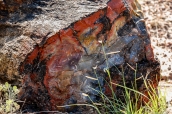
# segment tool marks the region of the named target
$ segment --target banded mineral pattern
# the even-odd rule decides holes
[[[68,107],[64,108],[60,108],[57,106],[80,103],[91,103],[91,101],[97,102],[100,98],[98,91],[104,92],[107,96],[111,96],[111,91],[106,82],[109,81],[107,70],[109,70],[112,83],[122,84],[122,76],[124,76],[127,87],[132,87],[132,83],[137,77],[137,84],[141,91],[146,94],[144,91],[142,76],[149,78],[154,82],[153,84],[156,88],[157,84],[156,78],[159,80],[159,64],[154,59],[153,51],[151,47],[149,36],[147,33],[140,6],[136,0],[110,0],[105,8],[99,10],[71,24],[67,27],[60,30],[55,34],[47,39],[43,45],[36,45],[31,53],[29,53],[20,67],[20,72],[24,75],[23,80],[23,86],[19,95],[20,100],[26,100],[24,107],[25,109],[33,107],[38,110],[57,110],[70,111],[74,109]],[[123,89],[113,84],[113,87],[116,95],[120,97]],[[147,101],[144,97],[143,100]],[[135,71],[137,72],[135,77]]]

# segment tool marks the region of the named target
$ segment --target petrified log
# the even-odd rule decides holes
[[[1,73],[11,77],[18,76],[18,65],[20,64],[19,70],[23,77],[23,83],[21,91],[18,98],[25,101],[23,109],[33,108],[38,111],[61,110],[63,109],[57,107],[60,106],[70,104],[83,103],[87,102],[89,103],[98,101],[100,97],[98,91],[104,92],[107,96],[111,96],[111,92],[105,81],[109,81],[106,69],[110,70],[111,81],[114,83],[122,84],[122,76],[124,76],[127,87],[132,87],[132,82],[137,79],[137,85],[141,92],[143,89],[143,81],[141,77],[145,77],[151,79],[154,83],[153,84],[156,88],[159,77],[159,64],[154,59],[153,51],[151,47],[149,36],[147,33],[142,14],[140,11],[140,6],[136,0],[119,0],[89,1],[85,0],[65,1],[61,0],[57,1],[49,0],[51,1],[46,1],[44,5],[40,6],[41,11],[36,8],[34,12],[39,11],[39,16],[32,17],[27,24],[32,27],[28,27],[18,28],[19,25],[23,26],[25,19],[10,19],[14,16],[9,15],[1,18],[3,22],[5,18],[18,23],[15,25],[12,24],[8,25],[5,23],[0,25],[6,29],[9,27],[16,31],[17,39],[18,46],[16,50],[17,54],[13,52],[16,48],[15,42],[2,44],[1,53],[1,63],[6,65]],[[122,90],[122,88],[116,86],[112,86],[116,95],[120,97]],[[36,23],[41,17],[42,12],[44,17],[45,15],[44,22],[40,25]],[[18,61],[13,65],[17,65],[11,67],[7,64],[6,61]],[[48,13],[52,13],[53,20],[57,19],[55,26],[49,21],[52,16]],[[9,29],[7,34],[1,36],[11,36],[14,34],[9,34]],[[71,111],[70,107],[66,107],[64,111]],[[54,9],[45,9],[51,6],[57,7]],[[53,10],[45,13],[44,10]],[[7,69],[10,67],[10,76]],[[11,50],[12,47],[12,51],[10,53],[5,50]],[[21,8],[26,7],[24,4]],[[33,1],[33,3],[37,3],[37,1]]]

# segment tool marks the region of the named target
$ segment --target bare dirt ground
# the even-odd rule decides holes
[[[172,79],[172,0],[140,0],[141,5],[142,3],[142,8],[145,18],[148,30],[150,32],[151,42],[152,40],[152,45],[154,49],[155,56],[160,60],[161,68],[162,71],[161,74],[163,77],[167,77],[170,79]]]
[[[147,27],[150,34],[151,39],[154,50],[155,57],[157,57],[160,62],[161,66],[161,71],[162,79],[165,79],[159,83],[159,87],[166,97],[166,100],[168,104],[168,107],[165,113],[163,114],[172,114],[172,0],[139,0],[140,4],[141,2],[143,12],[145,17]]]

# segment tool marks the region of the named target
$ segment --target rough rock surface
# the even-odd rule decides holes
[[[79,0],[71,1],[57,0],[42,1],[36,0],[30,3],[24,1],[16,8],[16,12],[6,9],[2,10],[5,11],[10,12],[9,15],[3,15],[1,14],[1,22],[0,26],[2,29],[0,41],[1,41],[0,58],[1,78],[5,80],[15,80],[18,75],[19,77],[18,68],[23,78],[22,88],[19,96],[20,100],[26,100],[23,109],[27,111],[47,111],[52,110],[69,111],[73,111],[75,107],[71,107],[59,108],[58,106],[78,103],[82,103],[94,101],[95,102],[99,100],[99,93],[96,91],[101,91],[110,96],[111,92],[105,81],[110,81],[106,69],[110,70],[110,74],[112,83],[122,84],[123,75],[125,77],[127,87],[131,87],[133,81],[137,79],[137,84],[140,91],[146,93],[143,84],[143,76],[153,81],[152,84],[156,87],[159,80],[159,63],[155,61],[149,38],[142,15],[140,11],[140,5],[134,0],[123,0],[95,1]],[[123,89],[117,86],[113,86],[116,96],[120,97]]]
[[[22,0],[14,0],[10,1],[6,0],[7,1],[0,1],[0,71],[1,79],[6,80],[16,80],[16,78],[19,78],[18,67],[25,58],[28,53],[32,51],[35,45],[42,45],[46,39],[54,34],[61,29],[67,27],[72,23],[78,20],[91,13],[96,11],[100,8],[105,8],[107,0],[93,2],[85,0],[70,0],[67,2],[64,0]]]

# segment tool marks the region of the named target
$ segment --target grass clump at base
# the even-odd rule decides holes
[[[98,102],[99,106],[95,105],[94,105],[94,101],[93,103],[94,107],[96,107],[96,110],[99,109],[99,114],[163,114],[165,111],[167,107],[166,100],[165,96],[160,92],[158,88],[155,88],[152,81],[143,77],[142,76],[143,80],[145,88],[144,87],[145,92],[140,92],[137,88],[136,79],[132,86],[134,88],[130,88],[126,86],[126,82],[123,74],[123,85],[121,85],[111,82],[109,82],[109,87],[111,88],[112,92],[112,97],[110,97],[106,96],[103,92],[99,91],[99,93],[101,97],[101,102]],[[123,95],[123,100],[119,99],[115,94],[114,89],[113,91],[112,85],[115,85],[119,87],[123,88],[124,91],[122,97]],[[109,70],[106,70],[108,75],[109,75],[109,78],[111,78]],[[159,94],[156,92],[159,91]],[[94,90],[96,91],[95,88]]]
[[[109,69],[104,70],[107,72],[109,80],[109,82],[106,82],[108,85],[111,91],[112,95],[112,97],[109,97],[105,95],[102,91],[99,91],[99,95],[101,96],[102,102],[97,103],[101,105],[98,106],[93,104],[96,109],[99,109],[98,113],[101,114],[100,112],[102,112],[102,114],[163,114],[165,111],[167,107],[165,95],[164,97],[160,92],[158,95],[157,91],[158,89],[155,85],[154,87],[154,82],[151,81],[153,80],[147,79],[148,75],[144,76],[142,76],[138,79],[137,78],[137,63],[136,65],[136,69],[131,66],[127,63],[128,66],[133,70],[134,78],[133,82],[131,84],[132,87],[128,87],[126,84],[126,83],[123,66],[121,71],[116,67],[115,67],[118,72],[120,72],[120,73],[122,77],[122,84],[119,84],[112,82],[111,74]],[[123,91],[122,95],[123,99],[118,98],[118,95],[117,97],[113,88],[114,84],[117,88],[117,86],[123,89]],[[141,79],[142,80],[144,88],[145,91],[140,91],[137,84],[137,80],[139,80]],[[102,43],[102,49],[106,60],[107,60],[105,49],[104,48]],[[156,79],[157,83],[159,82],[158,77],[159,76],[154,76]],[[107,61],[106,62],[106,64],[108,68],[109,64]]]
[[[88,94],[83,93],[83,95],[88,97],[92,103],[93,104],[72,104],[63,106],[59,106],[57,107],[76,106],[86,106],[94,108],[97,113],[98,114],[163,114],[165,111],[167,107],[166,98],[159,90],[159,88],[154,87],[153,83],[151,80],[147,79],[142,76],[145,89],[144,87],[144,90],[146,90],[141,92],[137,89],[136,78],[132,86],[132,88],[130,88],[126,86],[126,82],[123,75],[123,84],[120,85],[113,82],[107,82],[109,87],[110,87],[112,92],[112,96],[110,97],[106,95],[105,95],[103,90],[97,91],[97,90],[93,88],[89,88],[99,93],[99,95],[101,98],[102,99],[98,102],[93,102],[91,98],[90,98]],[[123,95],[122,93],[123,99],[122,100],[116,96],[115,92],[112,86],[115,85],[123,89],[124,90]],[[109,78],[111,78],[109,70],[106,70],[106,71],[109,76]]]

